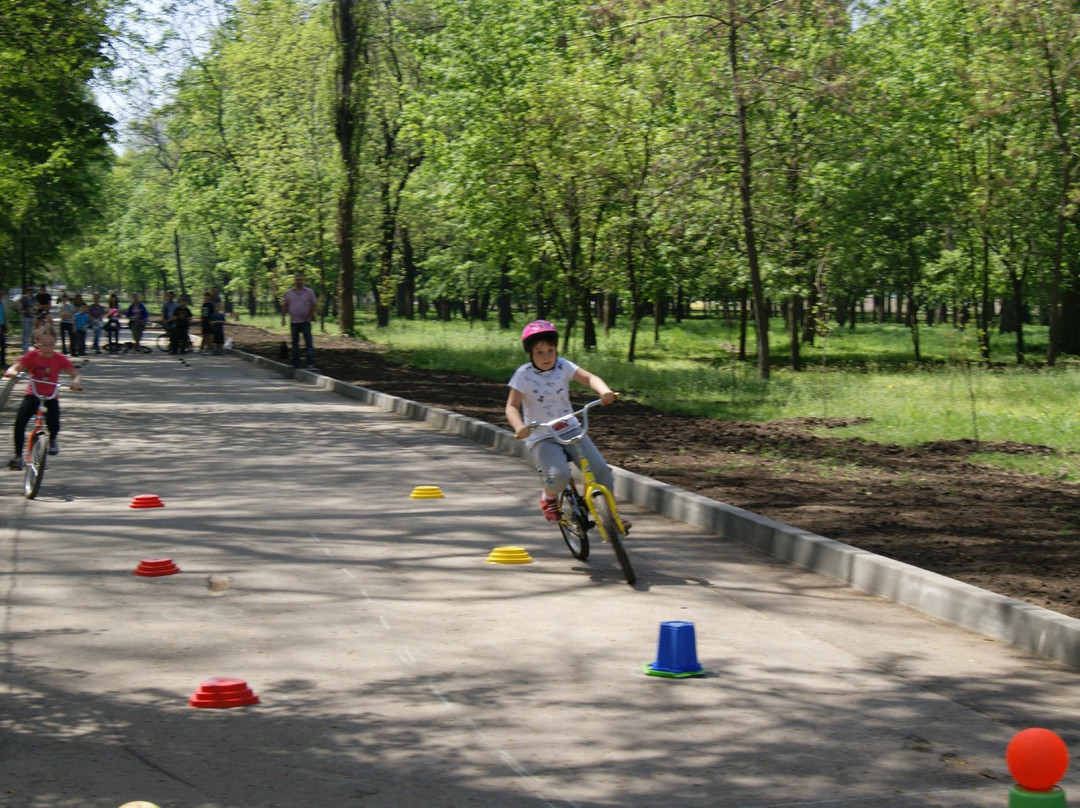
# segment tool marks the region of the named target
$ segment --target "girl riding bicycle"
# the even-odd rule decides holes
[[[570,478],[568,459],[564,448],[555,441],[549,428],[545,427],[530,432],[527,423],[551,421],[573,411],[569,393],[569,382],[575,381],[588,387],[598,394],[603,404],[611,404],[616,396],[602,379],[558,355],[558,335],[555,325],[545,320],[537,320],[526,325],[521,336],[523,347],[530,360],[517,369],[508,383],[510,390],[505,409],[507,419],[517,437],[524,439],[532,451],[542,478],[541,509],[547,521],[559,522],[559,511],[556,496],[567,484]],[[591,465],[598,481],[610,490],[613,486],[613,473],[587,435],[578,445]],[[570,430],[564,434],[570,436],[581,427],[576,418],[569,418],[554,428]]]
[[[15,454],[7,467],[18,470],[23,468],[22,452],[25,439],[26,426],[37,410],[39,403],[38,393],[51,394],[62,370],[69,374],[72,379],[70,386],[72,390],[81,390],[81,377],[76,368],[65,355],[55,350],[56,337],[47,331],[38,335],[38,347],[26,353],[5,372],[5,376],[17,375],[21,371],[26,372],[35,383],[29,383],[23,402],[16,416],[14,431],[14,442]],[[49,454],[56,455],[59,451],[57,435],[60,430],[60,409],[58,399],[52,398],[46,402],[46,421],[50,439]]]

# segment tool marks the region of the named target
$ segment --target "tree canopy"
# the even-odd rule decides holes
[[[72,233],[86,208],[105,213],[70,258],[90,284],[115,279],[144,291],[188,282],[223,286],[254,304],[280,295],[293,271],[307,272],[350,329],[353,303],[375,305],[380,326],[393,316],[486,317],[493,310],[508,328],[519,310],[565,320],[567,331],[589,350],[620,315],[632,323],[631,361],[643,318],[652,314],[655,340],[665,316],[685,316],[693,300],[718,304],[756,324],[759,373],[769,375],[768,316],[782,312],[790,326],[793,368],[830,314],[848,325],[865,297],[909,325],[917,360],[919,323],[938,323],[943,313],[975,325],[986,358],[994,324],[1017,335],[1017,360],[1024,361],[1023,326],[1033,315],[1051,326],[1046,360],[1080,351],[1080,270],[1077,224],[1079,9],[1067,1],[881,0],[667,0],[639,5],[526,0],[235,0],[212,35],[211,46],[176,77],[171,98],[137,124],[134,144],[107,176],[101,143],[109,122],[87,101],[86,78],[101,65],[102,9],[90,3],[63,24],[80,46],[61,58],[44,52],[38,36],[51,5],[33,0],[0,50],[5,66],[44,61],[47,70],[0,70],[4,114],[0,207],[0,255],[27,249],[41,263]]]
[[[67,240],[79,233],[83,225],[94,217],[100,201],[99,192],[106,180],[111,153],[107,140],[113,121],[95,102],[90,85],[111,63],[107,55],[109,0],[26,0],[22,2],[5,2],[0,17],[0,260],[4,283],[22,285],[41,273],[57,257]]]

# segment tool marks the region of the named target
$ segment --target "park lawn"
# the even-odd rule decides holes
[[[694,318],[677,323],[670,318],[655,341],[652,320],[645,320],[638,334],[634,362],[626,362],[630,336],[626,325],[598,334],[599,350],[585,354],[577,333],[562,353],[639,402],[667,411],[727,419],[759,421],[819,417],[868,420],[839,429],[828,429],[829,434],[913,446],[939,440],[976,440],[987,443],[1020,443],[1046,446],[1060,453],[1045,457],[984,452],[976,457],[982,462],[1069,479],[1080,479],[1080,462],[1072,455],[1080,453],[1080,362],[1066,358],[1053,368],[1036,367],[1046,342],[1046,327],[1027,326],[1024,337],[1031,348],[1028,367],[1016,367],[1014,335],[993,335],[993,367],[980,367],[972,329],[958,330],[949,325],[920,328],[924,364],[914,364],[909,330],[901,325],[859,323],[854,331],[838,328],[801,351],[805,369],[798,373],[787,369],[789,342],[778,321],[770,334],[771,379],[757,379],[752,332],[747,348],[750,362],[735,361],[736,327],[718,318]],[[477,322],[394,319],[386,329],[376,329],[371,314],[359,312],[358,329],[366,339],[385,346],[391,356],[414,367],[470,373],[504,381],[524,359],[515,330],[501,331],[493,319]],[[280,331],[277,318],[256,318],[246,323]]]

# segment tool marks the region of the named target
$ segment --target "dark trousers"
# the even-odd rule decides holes
[[[21,456],[25,441],[25,432],[27,424],[36,413],[39,401],[38,396],[26,395],[17,413],[14,428],[14,448],[16,456]],[[60,415],[59,400],[51,399],[45,402],[46,408],[46,423],[50,438],[54,438],[60,430]]]
[[[6,324],[0,325],[0,366],[5,367],[7,366],[6,351],[6,347],[7,325]]]
[[[86,355],[86,329],[74,329],[72,336],[72,355],[77,356],[81,356]]]
[[[300,323],[291,323],[292,353],[292,360],[294,367],[301,367],[300,361],[299,344],[301,334],[303,334],[305,343],[306,353],[306,362],[308,366],[314,366],[314,354],[312,340],[311,321]]]
[[[170,352],[176,354],[182,354],[187,352],[188,334],[188,327],[187,323],[182,324],[174,323],[169,330],[170,340]]]
[[[61,352],[68,353],[67,345],[69,341],[74,345],[74,331],[72,322],[65,321],[60,323]]]

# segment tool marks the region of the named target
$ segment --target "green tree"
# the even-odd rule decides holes
[[[94,0],[61,3],[54,0],[29,0],[20,4],[7,4],[0,18],[0,262],[7,267],[17,267],[24,285],[57,255],[65,241],[80,230],[94,210],[91,205],[112,154],[106,143],[113,121],[94,101],[89,87],[96,76],[110,67],[105,51],[111,3]],[[6,282],[14,279],[8,270]]]

